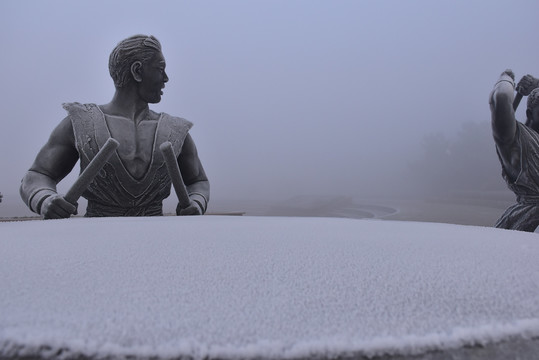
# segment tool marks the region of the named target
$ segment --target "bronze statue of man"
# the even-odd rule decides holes
[[[524,76],[516,87],[518,93],[524,96],[528,96],[526,113],[527,119],[525,125],[516,120],[513,103],[515,90],[514,75],[511,70],[507,70],[501,74],[490,95],[490,104],[492,119],[492,128],[497,152],[502,168],[502,175],[508,186],[515,194],[517,198],[517,203],[509,207],[494,225],[499,228],[511,229],[532,232],[539,226],[539,80],[530,75]]]
[[[179,204],[175,212],[179,215],[200,215],[205,213],[209,198],[209,182],[197,153],[196,145],[188,132],[192,125],[189,121],[163,113],[157,113],[149,109],[148,103],[159,103],[168,77],[165,71],[166,64],[159,41],[154,36],[136,35],[119,42],[109,56],[109,70],[116,89],[112,101],[103,105],[72,103],[63,105],[68,114],[52,132],[48,141],[40,151],[31,167],[22,180],[20,191],[21,197],[31,210],[41,215],[45,219],[67,218],[77,213],[77,203],[70,203],[64,196],[57,194],[56,186],[73,168],[79,159],[82,173],[110,137],[117,140],[120,145],[81,195],[89,201],[85,216],[93,217],[108,216],[149,216],[162,215],[162,201],[170,195],[171,180],[159,147],[165,142],[171,142],[189,197],[189,204],[181,208]]]

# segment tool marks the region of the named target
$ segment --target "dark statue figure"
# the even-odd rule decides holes
[[[515,194],[517,198],[517,203],[508,208],[496,223],[495,227],[534,232],[539,224],[539,80],[529,75],[524,76],[517,85],[517,101],[513,101],[515,88],[514,75],[511,70],[507,70],[501,74],[490,95],[490,105],[492,117],[492,128],[497,152],[502,168],[502,175],[508,186]],[[520,96],[528,96],[526,113],[527,119],[525,125],[515,119],[515,110]]]
[[[162,215],[162,201],[170,195],[172,181],[159,146],[170,142],[179,168],[186,192],[187,203],[181,201],[176,210],[177,215],[200,215],[205,213],[209,198],[209,182],[197,153],[196,145],[188,132],[193,124],[185,119],[150,110],[148,104],[159,103],[168,79],[165,69],[165,61],[159,41],[154,36],[136,35],[123,40],[114,48],[109,58],[109,68],[116,90],[111,102],[103,105],[72,103],[63,104],[68,114],[53,131],[48,141],[40,151],[31,167],[22,180],[20,191],[21,197],[31,210],[41,215],[45,219],[67,218],[77,213],[77,197],[57,195],[56,186],[72,169],[80,159],[81,177],[91,168],[96,168],[95,174],[91,176],[80,192],[88,201],[86,216],[92,217],[109,216],[147,216]],[[112,141],[117,145],[104,160],[96,155]]]

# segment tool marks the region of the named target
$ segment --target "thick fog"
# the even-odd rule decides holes
[[[449,183],[462,184],[467,171],[477,171],[477,166],[451,171],[455,178],[443,174],[450,168],[430,152],[449,155],[460,149],[463,159],[480,155],[488,167],[486,177],[503,187],[488,123],[490,119],[488,95],[499,74],[506,68],[512,68],[518,78],[528,73],[539,77],[538,18],[539,2],[535,1],[331,1],[301,0],[295,1],[33,1],[5,0],[0,2],[0,37],[3,51],[0,60],[2,125],[0,135],[0,191],[5,197],[0,206],[0,216],[29,215],[18,195],[20,180],[58,122],[65,116],[62,102],[108,103],[115,90],[107,68],[109,53],[119,41],[133,34],[152,34],[161,41],[169,78],[162,101],[152,109],[187,118],[195,124],[191,132],[211,183],[213,204],[247,200],[286,201],[297,195],[342,195],[365,196],[388,193],[406,196],[419,182],[438,177]],[[462,138],[471,130],[475,131],[481,150],[463,148]],[[61,183],[59,190],[64,193],[79,172],[78,164],[73,173]],[[524,100],[516,116],[524,121]],[[474,144],[474,136],[463,143]]]

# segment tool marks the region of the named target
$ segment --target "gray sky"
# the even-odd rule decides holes
[[[107,69],[108,55],[119,40],[137,33],[152,34],[162,42],[169,78],[162,102],[152,109],[187,118],[195,123],[192,133],[210,180],[213,199],[285,199],[298,194],[368,194],[374,183],[397,187],[391,176],[419,154],[424,135],[435,132],[454,133],[464,121],[489,121],[488,95],[500,72],[511,67],[519,78],[529,72],[539,77],[539,49],[537,45],[539,4],[536,0],[498,1],[387,1],[236,1],[46,1],[0,0],[0,39],[4,50],[0,58],[2,126],[0,134],[0,188],[5,200],[17,198],[20,180],[56,124],[65,116],[62,102],[107,103],[115,91]],[[65,192],[76,174],[62,182],[59,190]]]

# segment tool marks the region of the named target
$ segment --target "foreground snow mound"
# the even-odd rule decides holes
[[[205,217],[182,217],[78,219],[0,223],[0,356],[112,357],[205,358],[291,358],[397,354],[408,355],[512,339],[526,339],[539,336],[539,241],[537,234],[486,228],[442,224],[319,218]]]

